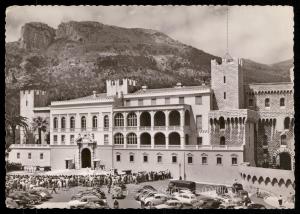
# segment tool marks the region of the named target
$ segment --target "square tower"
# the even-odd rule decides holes
[[[240,109],[244,107],[244,86],[243,88],[244,83],[242,67],[242,60],[235,58],[223,58],[220,65],[216,60],[211,60],[211,86],[214,92],[214,96],[213,103],[214,101],[213,109],[215,110],[236,109]]]
[[[121,96],[130,93],[136,88],[136,82],[135,80],[127,79],[118,80],[120,79],[116,80],[106,80],[106,90],[107,96],[116,96],[119,98],[123,97]]]

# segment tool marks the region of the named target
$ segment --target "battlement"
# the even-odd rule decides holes
[[[239,58],[236,58],[234,57],[230,59],[226,58],[222,58],[222,62],[221,63],[217,63],[219,62],[215,59],[211,60],[211,65],[214,66],[220,66],[229,65],[227,64],[232,65],[236,65],[243,66],[243,59]]]
[[[116,96],[120,98],[121,97],[126,94],[130,93],[134,91],[137,85],[136,81],[131,79],[123,78],[125,79],[118,80],[120,79],[114,80],[106,80],[106,90],[107,96]]]

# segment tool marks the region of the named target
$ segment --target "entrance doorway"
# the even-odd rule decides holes
[[[291,170],[291,158],[289,153],[287,152],[283,152],[279,154],[280,164],[280,169],[289,170]]]
[[[89,149],[87,148],[86,148],[82,150],[82,154],[81,158],[82,164],[82,168],[91,168],[91,153]]]

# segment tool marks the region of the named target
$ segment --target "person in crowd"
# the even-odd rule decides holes
[[[281,207],[283,202],[283,199],[281,194],[278,199],[279,206]]]
[[[114,209],[119,209],[119,204],[118,200],[115,199],[113,205]]]

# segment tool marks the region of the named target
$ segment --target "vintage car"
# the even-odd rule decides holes
[[[93,202],[97,203],[97,202],[101,201],[106,203],[106,200],[102,199],[100,199],[96,196],[88,195],[90,196],[84,196],[80,199],[76,200],[72,200],[68,202],[69,209],[70,208],[81,208],[85,206],[88,202]]]
[[[248,209],[266,209],[266,207],[264,205],[256,203],[252,203],[248,205],[247,208]]]
[[[144,202],[146,206],[150,206],[148,205],[155,206],[161,204],[162,204],[168,200],[168,195],[164,194],[156,193],[154,195],[149,197],[145,198]]]
[[[119,186],[114,186],[111,193],[112,195],[112,199],[122,199],[126,197],[126,196],[123,191],[123,189]]]
[[[5,201],[7,209],[8,208],[19,208],[19,206],[17,202],[15,202],[12,198],[8,198],[8,196]]]
[[[167,201],[163,204],[162,204],[152,207],[154,209],[181,209],[183,206],[182,202],[181,202],[177,200],[169,200]]]
[[[220,204],[223,203],[220,200],[211,198],[203,198],[200,200],[204,202],[203,203],[201,207],[203,209],[218,209]]]
[[[176,199],[183,203],[191,204],[195,201],[197,201],[196,195],[195,194],[187,193],[180,193],[182,194],[178,194],[174,196]]]
[[[93,202],[89,201],[88,203],[83,205],[81,208],[86,209],[108,209],[109,207],[106,201],[104,200],[98,200],[100,201],[95,201]]]

